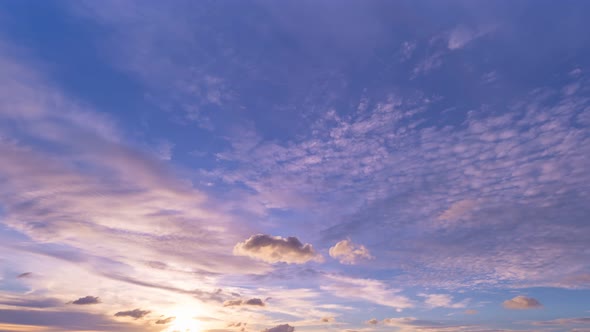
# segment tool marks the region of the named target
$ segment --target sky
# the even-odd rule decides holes
[[[590,33],[590,1],[467,1],[229,0],[207,1],[65,1],[8,0],[0,2],[0,331],[296,332],[590,332]]]

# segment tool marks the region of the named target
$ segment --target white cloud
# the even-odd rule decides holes
[[[410,308],[414,306],[407,297],[399,294],[400,290],[390,288],[381,281],[369,279],[358,279],[334,275],[327,275],[327,281],[332,283],[321,287],[322,289],[330,292],[336,296],[349,299],[361,299],[369,302],[400,309]]]
[[[464,26],[458,26],[449,33],[448,44],[448,49],[453,50],[459,49],[463,47],[474,40],[483,36],[493,31],[494,27],[491,26],[475,28],[471,28]]]
[[[434,308],[438,307],[453,308],[462,308],[466,307],[467,300],[459,302],[453,303],[453,296],[446,294],[419,294],[426,299],[424,301],[427,306]]]
[[[353,243],[348,238],[337,243],[329,249],[329,255],[334,258],[339,260],[343,264],[354,264],[363,259],[373,259],[368,249],[363,245],[358,245]]]

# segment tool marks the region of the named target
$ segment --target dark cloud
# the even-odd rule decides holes
[[[272,328],[263,330],[263,332],[291,332],[295,331],[295,327],[291,326],[288,324],[282,324],[284,325],[279,325]]]
[[[176,317],[168,317],[168,318],[156,320],[155,324],[161,325],[165,324],[169,324],[170,323],[176,319]]]
[[[275,263],[279,262],[303,264],[311,260],[322,261],[322,256],[316,253],[311,244],[304,244],[300,242],[298,238],[294,237],[283,238],[279,236],[272,236],[263,234],[259,234],[251,237],[245,241],[237,244],[234,248],[234,255],[246,256],[270,263]]]
[[[18,279],[27,278],[31,277],[32,276],[32,272],[24,272],[26,273],[22,273],[17,276]]]
[[[244,303],[247,305],[262,306],[264,306],[265,305],[263,301],[261,299],[257,298],[253,298],[248,300]]]
[[[366,320],[366,324],[372,325],[376,325],[380,322],[375,318],[373,318],[371,319],[367,321]]]
[[[537,300],[536,299],[523,296],[517,296],[512,299],[503,302],[503,306],[508,309],[533,309],[542,307],[542,304]]]
[[[261,299],[257,298],[250,298],[252,299],[244,300],[239,299],[235,300],[229,300],[225,302],[224,303],[224,307],[233,306],[249,305],[252,306],[265,306],[265,304]]]
[[[150,313],[151,311],[146,310],[134,309],[135,310],[123,311],[118,312],[113,316],[120,317],[131,317],[135,319],[138,319],[143,317]]]
[[[99,297],[90,296],[87,296],[80,298],[72,302],[72,304],[81,305],[97,304],[101,302],[100,301]]]

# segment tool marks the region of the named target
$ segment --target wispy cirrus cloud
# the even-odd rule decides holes
[[[359,279],[334,275],[327,275],[325,284],[320,288],[329,292],[335,296],[351,299],[357,299],[385,306],[392,307],[398,310],[414,307],[413,303],[406,297],[400,294],[400,290],[391,288],[381,281],[368,279]]]

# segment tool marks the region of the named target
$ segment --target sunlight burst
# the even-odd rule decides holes
[[[169,332],[199,332],[200,325],[198,321],[194,318],[194,311],[187,309],[182,309],[175,312],[175,319],[166,331]]]

